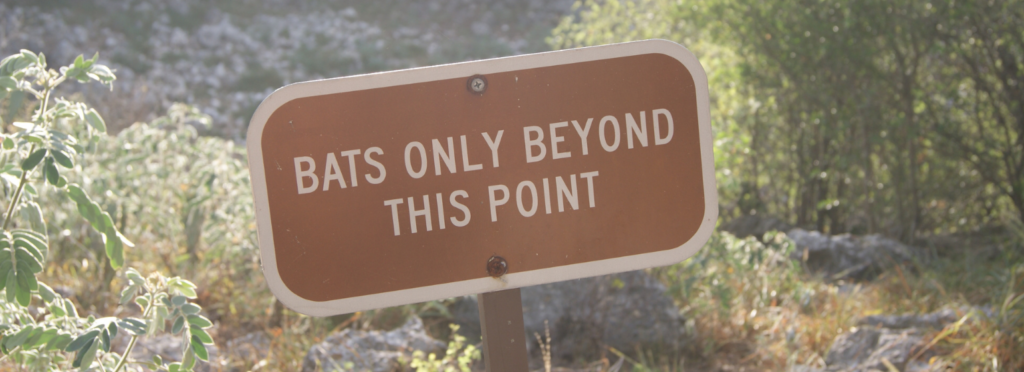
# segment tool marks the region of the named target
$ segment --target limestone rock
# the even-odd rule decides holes
[[[950,309],[945,309],[927,314],[882,315],[876,315],[868,316],[858,320],[857,324],[861,325],[882,327],[892,329],[921,328],[932,328],[936,329],[944,327],[946,325],[957,321],[959,317],[956,312]]]
[[[854,332],[841,335],[837,337],[826,356],[825,360],[828,367],[826,371],[830,372],[861,371],[873,370],[885,371],[889,369],[886,363],[890,364],[899,370],[905,370],[909,360],[922,340],[919,331],[915,329],[895,330],[868,327],[859,329]]]
[[[920,372],[943,369],[942,364],[930,365],[926,362],[934,353],[930,351],[923,353],[918,359],[910,360],[924,347],[922,337],[923,329],[938,329],[956,321],[960,315],[955,311],[948,308],[927,314],[879,315],[865,317],[858,320],[856,324],[865,326],[852,332],[837,336],[825,357],[826,369],[807,366],[793,366],[790,371],[813,372],[840,372],[869,371],[873,370],[884,371],[890,370],[887,363],[901,371]],[[984,309],[963,309],[963,311],[984,311]]]
[[[522,297],[526,335],[532,359],[537,360],[540,356],[535,334],[545,335],[544,320],[548,321],[552,339],[552,356],[555,364],[567,364],[579,359],[591,360],[599,355],[603,346],[607,345],[627,353],[633,353],[637,347],[645,351],[676,350],[686,343],[684,320],[662,284],[641,270],[611,275],[555,283],[523,288]],[[460,332],[472,341],[479,338],[479,319],[475,297],[464,297],[450,307],[455,321],[461,326]]]
[[[852,279],[861,280],[873,278],[885,268],[894,264],[912,261],[915,257],[916,253],[912,248],[894,240],[879,235],[855,236],[847,234],[832,236],[828,236],[816,231],[807,231],[800,229],[793,229],[786,234],[795,242],[796,248],[793,254],[794,259],[806,260],[806,264],[810,271],[822,275],[828,280]]]
[[[235,360],[242,361],[257,361],[265,359],[270,348],[270,341],[266,336],[264,332],[253,332],[227,341],[224,346],[225,357]]]
[[[445,353],[446,343],[434,339],[425,333],[421,318],[413,316],[401,327],[391,331],[368,331],[345,329],[328,337],[325,341],[313,346],[309,351],[303,361],[302,372],[331,371],[341,368],[360,371],[389,372],[401,368],[399,358],[411,359],[412,351],[419,350],[429,353]]]

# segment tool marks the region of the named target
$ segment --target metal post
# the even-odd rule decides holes
[[[481,325],[485,365],[488,372],[528,372],[528,361],[526,345],[527,339],[525,333],[520,290],[518,288],[481,294],[477,295]]]

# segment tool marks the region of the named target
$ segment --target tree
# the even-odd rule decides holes
[[[784,217],[793,223],[827,232],[884,232],[910,241],[924,233],[961,230],[968,221],[975,227],[1001,217],[1005,210],[1020,216],[1024,193],[1019,180],[1023,153],[1017,138],[1019,100],[1009,85],[1018,80],[1021,47],[1011,43],[1019,6],[1000,2],[973,5],[871,0],[851,1],[786,0],[782,1],[715,0],[696,2],[645,1],[589,3],[585,10],[564,20],[550,41],[557,48],[584,46],[651,36],[675,40],[694,50],[710,75],[715,149],[723,217],[766,212]],[[610,30],[629,30],[616,39]],[[977,49],[988,44],[990,51],[982,53]]]

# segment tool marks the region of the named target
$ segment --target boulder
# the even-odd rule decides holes
[[[227,341],[224,346],[224,351],[225,357],[231,360],[242,361],[259,361],[265,359],[270,349],[270,341],[263,331],[256,331]]]
[[[794,227],[779,219],[773,217],[754,214],[756,215],[744,215],[733,219],[719,226],[718,231],[728,232],[740,239],[752,236],[759,240],[763,238],[764,234],[770,231],[776,231],[787,232]]]
[[[890,371],[888,364],[900,371],[917,372],[930,371],[933,366],[929,366],[926,361],[935,354],[927,351],[914,360],[910,359],[923,348],[922,335],[926,329],[940,329],[960,318],[956,311],[949,309],[944,309],[928,314],[879,315],[865,317],[858,320],[856,324],[864,326],[851,332],[837,336],[825,357],[825,369],[807,366],[794,366],[790,371],[819,372],[847,372],[876,370],[881,371]]]
[[[879,315],[873,315],[862,318],[857,321],[858,325],[874,326],[892,329],[921,328],[929,328],[938,329],[958,320],[959,318],[956,312],[951,309],[944,309],[928,314]]]
[[[410,359],[415,350],[431,353],[443,354],[447,348],[445,343],[434,339],[425,333],[422,319],[412,315],[401,328],[390,331],[368,331],[345,329],[330,336],[325,340],[310,349],[303,361],[303,372],[346,370],[389,372],[401,368],[400,358]]]
[[[848,234],[828,236],[816,231],[808,231],[794,228],[786,234],[797,245],[792,258],[804,260],[809,270],[823,276],[827,280],[836,280],[845,279],[864,280],[871,279],[884,269],[896,263],[905,263],[915,260],[917,253],[914,249],[899,242],[879,235],[855,236]]]
[[[685,344],[684,319],[661,283],[642,270],[623,273],[521,288],[526,336],[530,353],[535,362],[540,359],[540,349],[534,333],[544,336],[546,320],[550,331],[552,359],[555,364],[568,364],[579,359],[593,360],[599,357],[604,346],[610,346],[627,353],[633,353],[638,348],[645,351],[677,350]],[[460,331],[470,340],[479,340],[479,318],[475,297],[462,297],[450,307],[454,320],[461,326]]]
[[[888,364],[901,371],[908,370],[907,365],[922,340],[920,333],[917,329],[893,330],[882,328],[867,327],[838,336],[826,355],[827,372],[863,371],[874,370],[885,371],[890,370]]]

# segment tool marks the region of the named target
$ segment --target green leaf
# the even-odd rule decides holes
[[[181,308],[182,312],[187,315],[195,315],[199,313],[201,309],[199,306],[191,303],[187,303],[181,306]]]
[[[22,162],[21,167],[23,171],[28,171],[34,168],[43,158],[46,155],[47,151],[46,149],[37,150],[31,154]]]
[[[40,333],[39,337],[33,340],[26,341],[26,343],[31,342],[30,347],[34,347],[43,346],[47,345],[53,338],[57,336],[58,330],[54,328],[43,329]]]
[[[46,330],[42,327],[38,327],[33,330],[28,338],[21,347],[25,350],[30,350],[40,343],[40,340],[43,336]],[[53,328],[54,333],[57,331]]]
[[[59,333],[44,345],[44,350],[61,350],[65,348],[74,338],[69,334],[61,332],[57,332]]]
[[[139,289],[139,285],[132,285],[125,287],[122,291],[120,295],[120,299],[119,303],[122,305],[128,304],[137,293]]]
[[[179,307],[183,306],[187,302],[187,298],[183,296],[175,296],[171,298],[171,302],[174,306]]]
[[[35,64],[39,63],[39,57],[33,52],[29,50],[23,49],[20,52],[21,56],[26,59],[30,61],[31,63]]]
[[[38,283],[33,273],[27,268],[28,263],[18,262],[16,265],[16,271],[17,289],[16,298],[19,304],[26,307],[30,304],[31,298],[31,291],[38,288]]]
[[[60,150],[51,151],[51,154],[58,164],[59,164],[65,168],[72,168],[74,165],[72,160],[67,154]]]
[[[33,60],[31,58],[27,58],[22,54],[15,54],[10,56],[9,56],[0,61],[0,76],[11,76],[17,73],[33,64]]]
[[[74,306],[72,302],[68,299],[65,298],[63,301],[64,303],[64,308],[68,316],[75,318],[79,317],[77,310]]]
[[[135,297],[135,294],[138,293],[138,286],[134,285],[125,287],[121,292],[121,298],[120,303],[125,304],[131,301],[132,297]]]
[[[18,269],[21,269],[22,264],[32,273],[37,273],[42,271],[42,265],[35,256],[30,253],[23,247],[17,247],[15,253],[15,257],[18,261]]]
[[[128,268],[125,273],[126,278],[132,283],[138,285],[145,285],[145,279],[133,268]]]
[[[0,76],[0,88],[7,90],[12,90],[17,88],[17,80],[8,76]]]
[[[181,367],[181,363],[176,362],[168,365],[168,372],[181,372],[180,367]]]
[[[7,257],[8,260],[0,263],[0,288],[6,288],[9,273],[12,273],[13,266],[13,262]],[[9,252],[0,252],[0,255],[9,256]],[[5,251],[9,251],[6,248]]]
[[[121,268],[124,263],[124,252],[123,254],[124,244],[119,235],[120,235],[111,224],[107,229],[105,235],[105,242],[106,254],[109,259],[109,262],[112,268],[117,269]],[[110,217],[104,211],[104,215],[108,218]]]
[[[182,366],[181,371],[189,371],[193,368],[196,363],[195,352],[191,347],[187,347],[182,362]],[[190,339],[183,340],[188,343],[188,345],[192,344]]]
[[[138,319],[130,318],[126,318],[119,321],[118,324],[119,327],[123,328],[133,335],[139,336],[145,334],[148,325],[143,321]]]
[[[192,283],[186,280],[182,279],[178,277],[175,277],[168,280],[167,285],[171,292],[179,294],[188,298],[196,298],[196,294],[195,290],[196,286]]]
[[[15,270],[12,269],[7,272],[7,276],[5,284],[5,289],[7,302],[11,303],[15,302],[15,296],[17,292],[17,280]]]
[[[69,352],[74,352],[78,350],[83,348],[89,342],[99,335],[99,330],[94,329],[76,338],[65,347],[64,351]]]
[[[12,235],[15,239],[15,247],[20,247],[22,242],[27,242],[30,246],[36,248],[29,251],[34,253],[32,254],[37,254],[37,257],[41,262],[44,261],[48,251],[48,244],[46,236],[39,232],[29,230],[19,229],[13,231]]]
[[[137,297],[135,300],[136,304],[138,304],[142,310],[144,310],[148,307],[149,303],[148,299],[144,297]]]
[[[100,116],[94,109],[90,109],[85,115],[86,122],[92,127],[96,130],[102,133],[106,133],[106,126],[104,120]]]
[[[117,269],[123,266],[123,249],[125,245],[132,247],[132,243],[119,232],[116,229],[109,214],[101,209],[98,204],[92,201],[78,185],[74,184],[69,184],[67,188],[68,195],[76,202],[79,212],[93,227],[96,231],[101,233],[104,241],[106,253],[113,268]]]
[[[9,123],[14,120],[14,115],[21,110],[24,105],[26,97],[29,93],[19,90],[17,91],[12,91],[8,96],[7,101],[9,102],[2,118],[4,122]],[[0,75],[4,74],[2,64],[0,64]]]
[[[79,352],[78,356],[73,364],[73,367],[79,367],[80,371],[84,371],[88,370],[92,363],[99,349],[99,342],[94,341],[90,341],[89,345]]]
[[[175,319],[175,320],[172,327],[172,334],[176,334],[180,332],[184,326],[185,318],[180,316]]]
[[[94,64],[89,69],[87,75],[91,78],[98,81],[112,89],[112,83],[116,78],[112,70],[108,67],[104,65]]]
[[[200,338],[193,334],[190,341],[192,350],[193,350],[198,358],[207,362],[208,358],[208,353],[206,348]]]
[[[203,343],[208,344],[213,344],[213,340],[211,336],[203,329],[198,327],[192,326],[189,331],[193,334],[193,337],[198,337]]]
[[[44,283],[38,283],[39,285],[38,293],[43,300],[48,303],[53,301],[57,296],[53,289]]]
[[[49,305],[49,310],[54,316],[59,317],[63,317],[67,314],[62,305]]]
[[[23,344],[27,340],[34,330],[33,326],[27,326],[23,328],[18,332],[13,335],[8,336],[3,338],[3,345],[9,349],[13,349]]]
[[[203,328],[207,328],[212,326],[212,324],[209,320],[202,316],[198,315],[188,315],[188,321],[191,325]]]
[[[100,341],[99,345],[99,349],[109,353],[110,341],[113,333],[108,330],[104,330],[100,332],[100,337],[97,339]],[[115,325],[111,323],[111,325],[116,332],[116,328],[117,329]]]
[[[24,251],[31,256],[41,264],[45,260],[44,256],[44,252],[40,251],[39,247],[36,246],[30,243],[28,240],[21,237],[16,237],[14,243],[14,247],[13,247],[16,251]]]
[[[24,218],[28,220],[33,230],[41,232],[45,232],[46,228],[41,209],[37,203],[29,201],[23,204],[20,210]]]
[[[3,149],[6,150],[11,150],[14,148],[15,144],[12,138],[8,136],[9,137],[5,137],[2,143]]]

